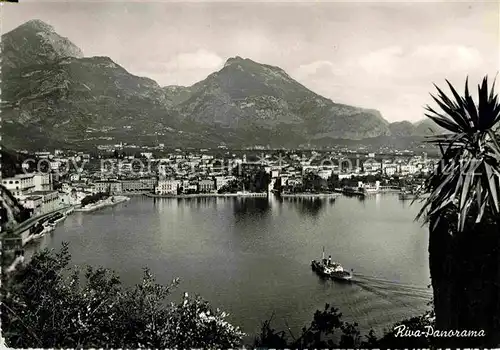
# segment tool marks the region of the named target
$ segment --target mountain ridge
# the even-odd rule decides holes
[[[295,145],[329,139],[360,139],[392,135],[391,125],[377,110],[357,107],[334,102],[330,99],[317,94],[289,76],[282,68],[260,63],[238,56],[229,58],[221,69],[189,87],[171,85],[162,87],[151,78],[135,76],[106,56],[85,57],[80,49],[68,39],[57,34],[53,27],[39,20],[31,20],[2,35],[2,109],[6,125],[5,142],[14,145],[29,141],[35,146],[41,143],[103,143],[117,140],[135,143],[161,143],[181,146],[226,144],[237,146],[264,144],[279,146],[284,144]],[[24,129],[31,130],[33,140],[24,140],[16,134]],[[418,131],[409,131],[401,132],[413,135]]]

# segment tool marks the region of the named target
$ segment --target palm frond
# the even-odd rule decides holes
[[[451,92],[451,98],[436,86],[438,92],[437,96],[430,95],[442,111],[438,111],[429,106],[425,106],[426,116],[438,125],[446,129],[449,133],[426,138],[427,142],[437,144],[440,148],[442,157],[434,173],[430,175],[421,190],[429,194],[416,218],[424,217],[426,221],[437,222],[444,211],[453,207],[457,214],[457,227],[459,231],[463,230],[469,217],[475,216],[475,222],[480,222],[485,212],[500,213],[500,205],[498,201],[500,197],[500,144],[495,129],[500,119],[500,105],[498,101],[498,97],[494,92],[494,86],[489,89],[487,76],[478,87],[478,101],[476,105],[469,91],[467,77],[464,94],[462,97],[448,80],[446,82]]]

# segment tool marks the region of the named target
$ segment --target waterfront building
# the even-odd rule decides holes
[[[234,176],[216,176],[215,179],[215,188],[218,190],[225,186],[228,183],[236,179]]]
[[[150,192],[154,191],[157,182],[156,178],[141,178],[137,179],[121,180],[122,186],[122,190],[124,193],[131,192],[146,192],[144,191]]]
[[[155,193],[161,195],[173,194],[177,194],[177,192],[181,185],[181,181],[172,179],[167,179],[169,180],[159,180],[155,190]]]
[[[12,193],[14,197],[18,198],[22,198],[28,195],[35,189],[34,178],[34,174],[19,174],[12,177],[2,179],[2,185]]]
[[[198,187],[198,191],[204,193],[209,193],[214,191],[215,189],[215,181],[212,179],[203,179],[199,181]]]
[[[108,192],[108,190],[110,194],[114,194],[121,193],[122,191],[122,184],[120,181],[114,180],[109,180],[105,181],[97,181],[94,183],[96,191],[97,192]]]
[[[76,205],[80,204],[82,199],[90,195],[94,194],[96,193],[91,192],[91,191],[79,189],[80,190],[74,189],[70,190],[72,191],[66,192],[59,192],[59,201],[62,206],[72,205]]]
[[[380,189],[380,181],[376,181],[375,183],[364,183],[360,181],[358,183],[358,188],[366,193],[377,193]]]
[[[32,196],[37,196],[42,197],[41,214],[42,214],[53,211],[59,208],[60,206],[59,195],[58,191],[50,190],[46,190],[48,191],[35,191],[30,194],[30,198]]]
[[[42,214],[43,206],[43,196],[33,195],[31,196],[25,197],[23,205],[24,207],[32,210],[32,216],[37,216]]]
[[[190,181],[187,186],[188,187],[184,187],[184,191],[186,192],[190,192],[194,193],[194,192],[198,191],[198,185],[197,181]]]

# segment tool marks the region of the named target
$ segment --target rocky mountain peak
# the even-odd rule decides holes
[[[52,26],[40,20],[36,19],[29,21],[2,35],[1,52],[1,56],[3,60],[3,67],[10,68],[45,64],[69,57],[79,58],[83,57],[83,52],[67,38],[63,37],[56,33]]]
[[[239,56],[234,56],[236,57],[232,57],[228,58],[224,66],[225,67],[229,66],[233,64],[236,64],[241,63],[245,61],[245,59],[244,59]]]
[[[17,28],[20,29],[26,29],[30,30],[30,29],[36,32],[55,32],[54,27],[38,19],[34,19],[26,22]]]

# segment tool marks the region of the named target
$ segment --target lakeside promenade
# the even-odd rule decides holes
[[[48,212],[38,216],[32,217],[21,223],[16,227],[14,228],[12,233],[15,235],[19,235],[23,232],[28,230],[33,226],[39,221],[47,217],[59,212],[70,210],[76,206],[70,205]]]
[[[271,195],[275,195],[282,198],[335,198],[339,197],[343,195],[355,195],[359,194],[362,195],[387,194],[392,194],[398,192],[395,190],[383,190],[376,192],[370,193],[360,192],[352,193],[348,193],[340,191],[339,192],[323,193],[284,193],[280,194],[270,193],[253,193],[249,192],[245,193],[209,193],[187,194],[181,194],[177,195],[171,194],[165,195],[161,195],[150,193],[141,193],[145,196],[151,198],[206,198],[215,197],[213,198],[222,197],[266,197]]]
[[[336,198],[341,196],[341,194],[339,193],[282,193],[279,197],[286,198]]]
[[[145,193],[144,195],[151,198],[198,198],[221,197],[267,197],[269,193],[254,193],[248,192],[246,193],[225,193],[221,194],[217,193],[200,193],[196,194],[164,195],[160,195],[149,193]]]

